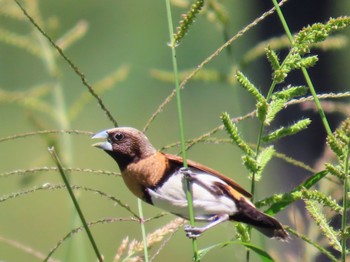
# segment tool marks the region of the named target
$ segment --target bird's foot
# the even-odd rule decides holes
[[[189,168],[185,167],[181,167],[179,170],[179,172],[185,176],[185,177],[191,181],[193,180],[195,175]]]
[[[185,225],[184,230],[186,233],[186,235],[187,237],[192,239],[197,238],[206,230],[200,227],[193,227],[190,225]]]

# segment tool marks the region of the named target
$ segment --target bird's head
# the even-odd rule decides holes
[[[96,147],[102,149],[107,153],[114,159],[116,160],[121,170],[123,170],[128,164],[137,162],[141,159],[145,158],[157,152],[156,150],[149,141],[147,137],[140,131],[134,128],[128,127],[118,127],[115,128],[104,130],[97,133],[91,139],[106,139],[106,141],[93,144]]]

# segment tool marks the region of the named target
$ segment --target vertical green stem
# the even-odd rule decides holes
[[[173,70],[175,78],[176,94],[177,101],[178,115],[180,134],[181,147],[183,160],[183,165],[186,169],[187,165],[187,161],[185,141],[183,122],[182,113],[182,107],[181,100],[180,87],[178,73],[178,69],[176,55],[176,51],[174,37],[172,16],[171,11],[170,0],[166,0],[166,6],[168,22],[169,33],[170,39],[170,44],[172,55]],[[194,216],[192,194],[189,179],[186,179],[186,193],[189,211],[190,225],[194,227]],[[194,255],[194,260],[199,262],[199,258],[197,240],[192,238],[192,243]]]
[[[349,162],[350,148],[350,144],[347,145],[347,150],[345,158],[344,168],[344,172],[345,176],[343,190],[343,211],[342,215],[341,232],[344,233],[347,227],[348,198],[349,189]],[[346,261],[347,250],[346,241],[347,243],[347,238],[344,234],[342,237],[341,243],[342,247],[341,257],[341,261],[344,262]]]
[[[79,217],[87,234],[94,251],[99,262],[103,262],[103,258],[97,246],[95,241],[89,228],[86,220],[81,209],[77,200],[70,185],[69,181],[66,175],[60,160],[58,157],[54,148],[49,148],[49,151],[58,168],[65,185],[70,196],[76,211],[77,211]]]
[[[315,104],[319,113],[324,126],[328,136],[332,135],[332,132],[324,112],[322,108],[313,84],[306,69],[302,68],[301,70],[303,74],[310,91],[314,99]],[[277,13],[289,40],[292,45],[293,45],[293,37],[287,23],[279,6],[277,2],[277,0],[272,0],[273,3],[276,9]]]
[[[145,228],[144,217],[143,212],[142,203],[140,199],[137,199],[138,203],[138,208],[140,220],[142,236],[143,241],[144,255],[144,261],[147,262],[149,261],[149,257],[147,243],[146,229]]]

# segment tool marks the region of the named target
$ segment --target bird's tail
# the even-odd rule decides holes
[[[230,217],[230,219],[238,222],[242,222],[248,224],[252,226],[263,234],[270,238],[275,238],[283,241],[287,241],[289,237],[287,233],[280,222],[276,219],[270,216],[265,214],[257,209],[250,203],[246,200],[242,198],[242,199],[236,202],[239,211],[235,214]]]

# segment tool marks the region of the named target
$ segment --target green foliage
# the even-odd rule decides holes
[[[250,148],[248,144],[244,142],[244,140],[240,137],[237,126],[232,122],[230,116],[229,117],[228,113],[223,113],[221,116],[221,118],[228,133],[235,144],[244,152],[248,155],[253,155],[254,153],[254,151]]]
[[[182,15],[182,20],[180,21],[180,25],[177,27],[176,32],[174,36],[174,43],[172,43],[173,47],[176,43],[177,46],[189,30],[189,26],[193,23],[197,15],[200,11],[202,8],[204,4],[204,0],[195,0],[187,14]]]
[[[271,64],[274,71],[273,78],[276,83],[282,83],[288,75],[290,71],[303,68],[308,68],[314,66],[318,60],[317,56],[302,57],[308,53],[309,53],[314,44],[324,41],[328,36],[330,34],[336,31],[341,30],[350,25],[350,19],[347,17],[342,17],[335,19],[331,19],[325,24],[318,23],[307,27],[301,30],[294,38],[293,46],[283,62],[279,64],[277,56],[272,50],[267,50],[266,54]]]
[[[270,125],[271,123],[275,118],[278,113],[285,107],[286,103],[292,99],[293,98],[304,95],[307,91],[307,88],[303,86],[299,86],[295,87],[288,86],[287,88],[281,91],[274,92],[271,98],[271,102],[269,104],[268,108],[264,122],[265,125]]]
[[[242,72],[238,71],[236,74],[236,78],[239,84],[249,92],[255,98],[257,102],[256,104],[257,110],[257,114],[258,118],[262,121],[265,119],[267,110],[267,102],[265,98],[255,86],[248,79]]]
[[[328,207],[333,211],[340,214],[343,212],[343,207],[340,206],[335,199],[330,196],[326,196],[326,195],[316,190],[309,190],[303,189],[300,191],[297,192],[301,192],[301,198],[305,200],[306,201],[311,200],[315,201],[319,204],[320,204],[324,207]]]
[[[248,79],[242,72],[238,71],[236,74],[236,78],[238,82],[239,83],[240,83],[242,87],[246,89],[255,99],[258,102],[264,104],[266,103],[266,99],[265,98],[255,86],[255,85],[251,83]]]
[[[337,177],[342,180],[345,180],[345,175],[343,171],[340,166],[335,166],[330,163],[325,163],[325,167],[328,172],[333,175]]]
[[[272,158],[275,152],[275,150],[273,146],[269,146],[265,148],[259,153],[259,154],[257,158],[257,162],[259,166],[259,171],[258,169],[255,176],[255,180],[258,181],[260,180],[262,171],[263,171],[266,166]]]
[[[280,139],[283,137],[292,135],[297,133],[305,129],[310,125],[311,121],[310,119],[302,119],[304,120],[300,120],[296,123],[290,126],[284,127],[282,127],[270,133],[264,137],[263,138],[264,142],[269,142]]]
[[[235,224],[236,232],[236,238],[242,242],[249,243],[251,241],[249,231],[247,226],[241,223],[237,223]]]
[[[339,17],[337,18],[331,18],[328,22],[324,24],[320,23],[316,23],[310,26],[304,28],[295,36],[294,45],[295,52],[296,52],[302,55],[310,52],[310,48],[313,44],[324,41],[331,33],[342,30],[350,25],[350,17]]]
[[[342,164],[346,158],[347,154],[349,150],[350,138],[350,117],[348,117],[341,125],[333,134],[333,135],[327,137],[327,142],[330,147],[334,153],[335,153],[339,160],[340,160]]]
[[[208,252],[212,250],[220,247],[224,247],[232,245],[241,245],[250,250],[254,252],[259,258],[262,262],[274,262],[273,258],[265,251],[262,249],[256,246],[249,243],[237,241],[226,241],[228,242],[224,242],[214,245],[213,245],[204,249],[200,250],[200,253],[199,260],[203,258]]]
[[[310,54],[312,49],[319,48],[323,50],[334,49],[345,46],[347,39],[343,36],[328,36],[332,33],[343,29],[350,25],[350,18],[346,17],[331,19],[325,24],[317,23],[304,28],[294,36],[291,44],[286,36],[275,37],[259,43],[236,59],[233,65],[225,70],[214,68],[202,68],[229,47],[234,41],[273,12],[267,12],[243,29],[192,70],[184,70],[178,75],[162,70],[152,70],[151,75],[159,80],[171,83],[183,81],[177,88],[182,90],[189,80],[234,85],[238,84],[251,94],[256,106],[255,111],[232,119],[227,112],[221,115],[223,124],[187,142],[186,150],[200,142],[209,143],[226,143],[229,139],[215,138],[215,134],[225,128],[231,140],[242,152],[242,160],[251,181],[251,190],[253,194],[268,165],[274,156],[279,156],[271,142],[275,143],[286,136],[291,136],[307,128],[311,123],[309,119],[299,120],[289,119],[297,123],[290,126],[284,126],[274,131],[270,131],[278,114],[289,105],[311,99],[305,96],[310,86],[289,86],[282,88],[279,84],[285,81],[292,70],[302,70],[314,66],[318,60],[317,56]],[[32,85],[24,91],[13,91],[5,88],[0,90],[0,104],[8,104],[20,107],[31,115],[28,119],[39,131],[15,134],[0,139],[9,143],[21,138],[29,140],[36,136],[42,136],[46,144],[57,144],[61,140],[64,162],[73,165],[72,135],[89,136],[93,133],[89,131],[73,130],[70,126],[81,116],[88,104],[95,99],[112,124],[117,125],[101,95],[113,89],[129,75],[130,67],[122,66],[90,85],[83,73],[66,55],[65,51],[83,37],[89,28],[87,22],[81,21],[62,34],[55,24],[55,19],[41,16],[37,0],[25,2],[25,7],[1,3],[0,14],[6,18],[10,17],[20,24],[28,18],[35,31],[24,34],[4,27],[0,29],[0,41],[17,48],[42,61],[48,74],[49,81]],[[327,143],[337,157],[319,166],[325,166],[325,170],[318,173],[310,166],[284,155],[280,158],[311,173],[308,179],[289,192],[273,195],[254,203],[259,207],[266,207],[266,214],[275,215],[298,201],[304,201],[311,218],[316,223],[309,223],[309,218],[305,216],[306,223],[319,229],[307,231],[288,229],[294,235],[333,261],[338,259],[331,253],[335,250],[339,251],[344,262],[349,251],[346,242],[350,235],[347,220],[349,188],[349,164],[350,117],[332,134],[328,134]],[[150,260],[154,258],[183,223],[179,221],[158,229],[146,236],[146,222],[157,219],[160,215],[148,219],[137,213],[127,204],[115,197],[95,188],[73,185],[67,180],[67,186],[48,183],[0,196],[0,203],[7,203],[41,191],[53,191],[74,190],[100,196],[105,200],[110,200],[128,214],[128,218],[101,219],[84,223],[85,230],[96,225],[124,221],[133,221],[140,224],[143,235],[142,241],[130,240],[127,235],[118,249],[115,262],[122,258],[148,261],[148,248],[157,242],[161,245]],[[205,3],[199,0],[189,6],[188,1],[182,3],[189,11],[183,15],[171,44],[173,49],[180,43],[201,11],[211,23],[215,23],[223,32],[225,40],[229,37],[228,24],[231,15],[223,3],[213,0]],[[197,261],[216,249],[232,245],[239,245],[253,252],[263,261],[274,261],[267,251],[251,243],[250,228],[239,223],[235,225],[238,241],[225,241],[200,249]],[[253,61],[264,54],[271,65],[272,73],[271,84],[266,95],[241,71]],[[57,167],[39,167],[11,170],[0,174],[0,178],[51,172],[69,173],[100,174],[118,176],[115,172],[85,168],[64,168],[59,163]],[[68,100],[64,95],[65,84],[61,77],[62,72],[58,62],[62,58],[87,88],[76,97],[70,95]],[[236,123],[256,116],[259,124],[257,143],[253,144],[247,141],[248,134]],[[77,233],[84,229],[73,224],[73,229],[56,243],[45,259],[49,260],[62,244],[68,242]],[[342,217],[342,228],[333,228],[329,224],[335,214]],[[154,116],[158,115],[164,106],[168,105],[175,93],[171,93],[155,112]],[[287,49],[286,57],[280,57],[278,50]],[[343,185],[343,194],[339,198],[339,182]],[[327,241],[314,233],[320,231]],[[50,35],[55,35],[58,40],[53,41]],[[334,250],[327,250],[329,244]],[[76,248],[81,252],[86,252],[81,248]],[[95,242],[91,234],[90,241]],[[322,108],[316,104],[318,111]],[[335,94],[324,94],[331,97]],[[281,177],[287,181],[289,177]],[[97,256],[102,259],[97,250]],[[62,137],[55,134],[64,134]]]
[[[279,59],[275,51],[270,48],[270,46],[269,45],[266,49],[266,56],[271,65],[271,66],[273,70],[277,70],[281,67]]]
[[[329,223],[323,214],[318,205],[317,201],[309,200],[305,201],[306,205],[306,209],[307,209],[314,220],[319,227],[323,234],[328,238],[329,242],[329,243],[335,250],[340,251],[341,251],[341,245],[338,239],[339,235],[337,233],[329,224]]]

